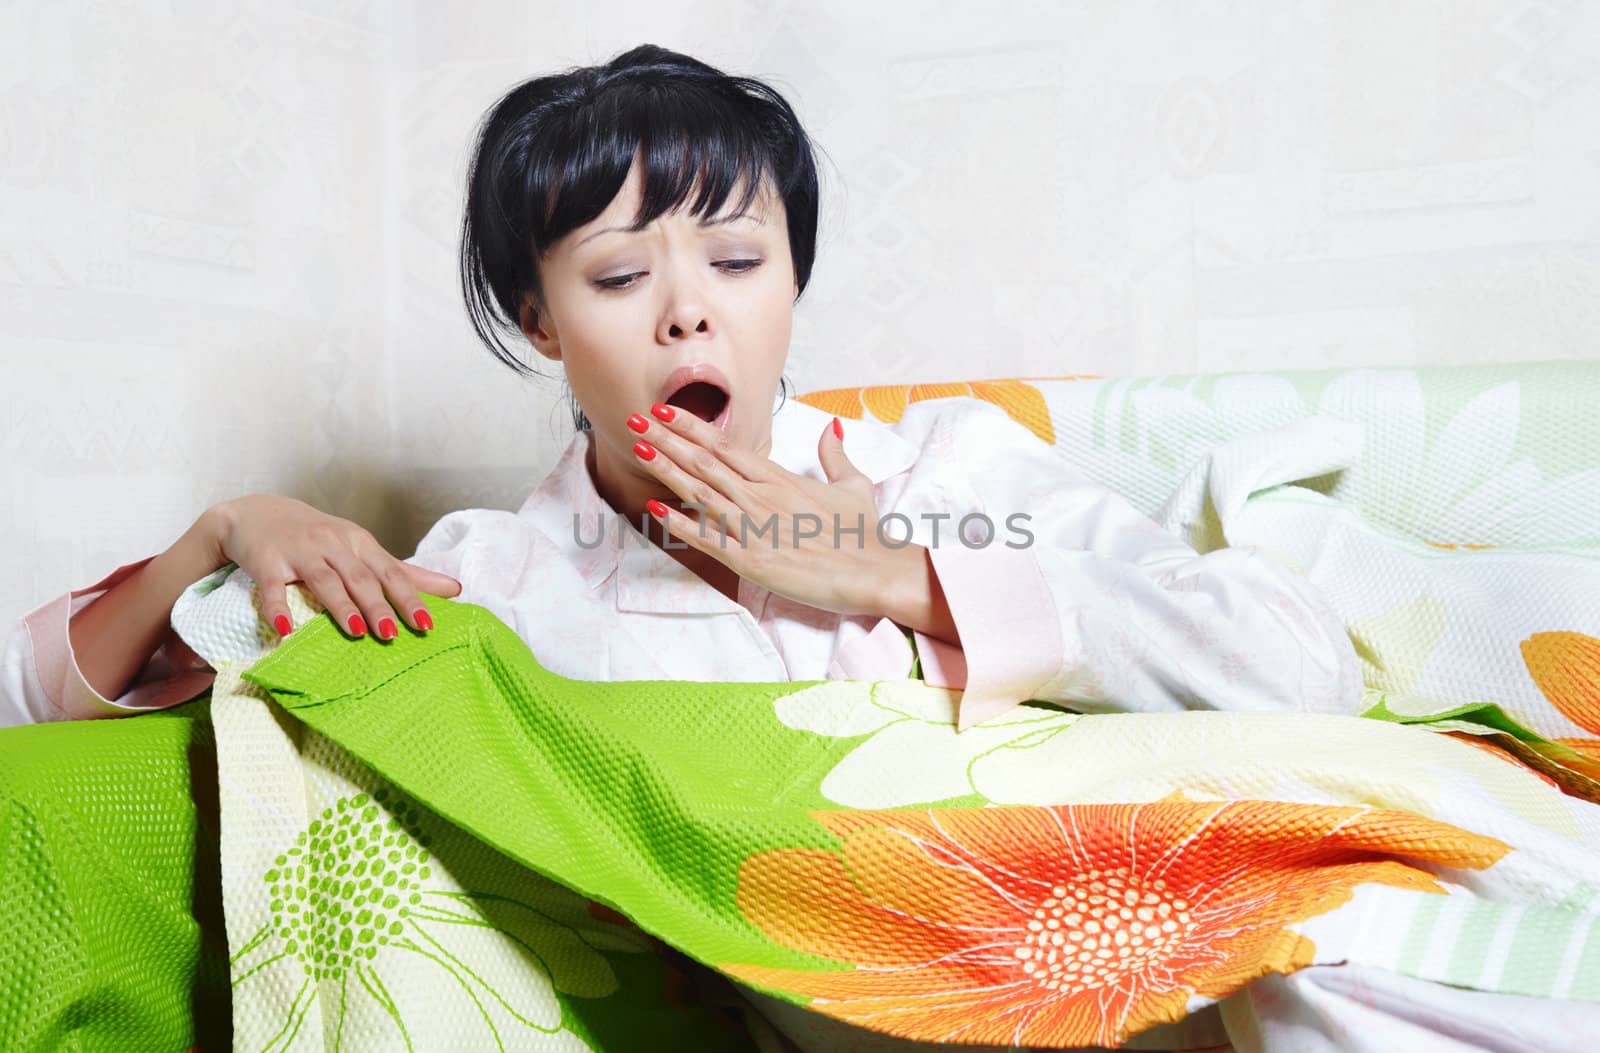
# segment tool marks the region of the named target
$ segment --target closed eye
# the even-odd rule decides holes
[[[760,259],[718,261],[714,265],[725,270],[729,274],[746,274],[758,268],[764,261]],[[596,281],[592,283],[601,289],[614,291],[630,288],[635,284],[634,279],[648,272],[635,272],[631,274]]]

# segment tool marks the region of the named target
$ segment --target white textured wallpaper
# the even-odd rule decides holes
[[[788,376],[797,392],[840,385],[1085,372],[1109,375],[1598,357],[1600,346],[1600,5],[1576,0],[1189,3],[611,2],[601,8],[550,2],[5,3],[0,8],[0,614],[8,618],[170,544],[208,504],[252,491],[280,492],[365,524],[402,557],[437,517],[458,506],[517,507],[565,446],[572,429],[559,381],[521,382],[474,342],[460,303],[455,254],[470,130],[487,107],[517,81],[652,42],[770,82],[790,100],[818,146],[824,191],[816,268],[796,314]]]

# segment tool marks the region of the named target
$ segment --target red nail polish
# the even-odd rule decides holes
[[[633,414],[628,419],[627,423],[629,427],[637,433],[644,433],[648,428],[648,421],[639,415]]]
[[[836,438],[842,441],[842,434],[843,436],[841,421],[836,417],[833,418],[832,427]]]
[[[353,614],[349,617],[348,624],[352,635],[364,635],[367,631],[365,623],[360,614]]]
[[[385,616],[380,622],[378,628],[378,634],[380,638],[385,640],[392,639],[397,635],[397,627],[393,619]]]
[[[673,408],[663,403],[657,402],[652,405],[651,410],[652,414],[664,422],[669,422],[674,419],[675,413]]]
[[[292,625],[289,617],[285,614],[279,613],[274,620],[274,626],[281,638],[286,636],[292,631]]]
[[[664,504],[656,500],[652,499],[647,501],[647,507],[652,514],[659,518],[664,519],[667,515],[669,510]]]
[[[635,443],[633,449],[638,456],[647,461],[653,459],[656,454],[656,450],[649,444],[641,440]]]
[[[419,609],[414,612],[414,622],[424,631],[428,631],[433,629],[434,625],[429,612],[424,609]]]

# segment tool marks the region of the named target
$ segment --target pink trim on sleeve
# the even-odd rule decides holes
[[[965,654],[961,647],[927,635],[917,630],[913,630],[918,655],[921,661],[920,670],[924,682],[931,686],[960,690],[965,688],[967,680],[967,670]]]
[[[994,717],[1033,697],[1058,674],[1064,653],[1060,620],[1048,584],[1030,549],[997,544],[974,549],[960,543],[931,546],[929,556],[960,636],[960,648],[916,633],[926,681],[937,686],[954,686],[958,678],[964,689],[958,707],[958,732]]]
[[[827,674],[830,679],[875,680],[903,679],[908,676],[915,657],[902,629],[888,617],[882,617],[867,634],[844,645],[837,651],[829,665]]]
[[[215,672],[169,629],[164,641],[133,685],[115,701],[104,698],[87,683],[72,652],[68,624],[72,616],[156,557],[152,556],[120,567],[95,584],[60,596],[25,616],[23,621],[30,637],[38,680],[49,701],[70,720],[125,715],[128,711],[165,708],[196,697],[214,682]]]

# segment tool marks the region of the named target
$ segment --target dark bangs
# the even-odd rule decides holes
[[[468,315],[478,336],[499,359],[523,375],[540,375],[517,356],[501,334],[526,347],[518,319],[524,297],[544,303],[539,263],[558,240],[597,218],[617,195],[636,159],[642,164],[642,206],[630,229],[636,231],[683,205],[698,185],[689,213],[696,218],[721,216],[735,188],[743,187],[730,214],[748,213],[765,183],[782,200],[798,290],[807,287],[815,252],[819,186],[811,144],[788,101],[761,81],[723,73],[695,59],[652,45],[641,45],[600,66],[577,68],[522,83],[502,98],[481,121],[468,174],[459,268]]]

